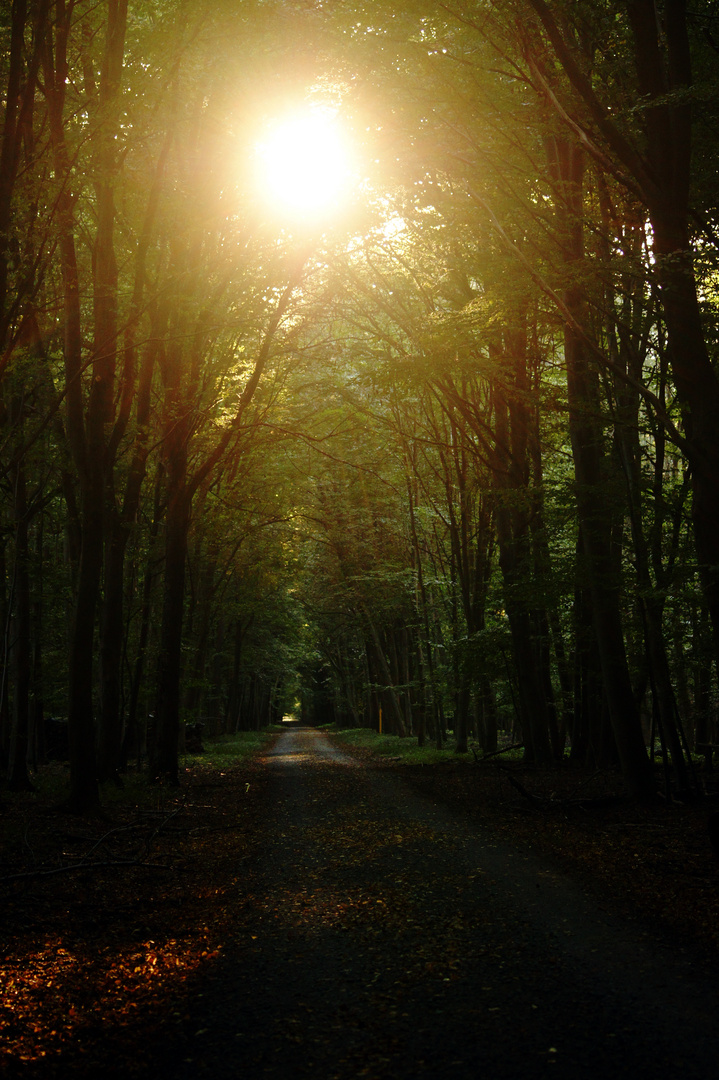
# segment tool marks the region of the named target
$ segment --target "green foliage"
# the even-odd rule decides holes
[[[373,754],[380,758],[389,758],[397,761],[404,765],[421,766],[426,764],[433,765],[440,763],[450,764],[459,760],[466,760],[468,754],[471,761],[473,749],[481,759],[481,750],[477,742],[471,743],[465,755],[458,756],[453,747],[445,750],[438,750],[430,746],[419,747],[415,737],[400,738],[394,735],[381,735],[368,728],[350,729],[329,729],[332,737],[348,745]],[[519,760],[522,751],[510,750],[502,754],[501,760],[507,761]]]
[[[456,755],[452,749],[441,751],[428,747],[418,747],[416,737],[400,738],[394,735],[380,735],[371,729],[360,728],[358,729],[341,729],[333,732],[333,737],[345,742],[350,746],[371,752],[379,757],[387,757],[399,760],[404,764],[420,764],[425,763],[436,764],[436,762],[457,760]]]
[[[273,730],[265,730],[261,732],[239,732],[229,735],[217,736],[203,741],[204,751],[200,754],[187,753],[186,758],[189,764],[199,764],[221,768],[229,768],[246,761],[259,753],[273,736]]]
[[[715,724],[716,662],[691,532],[693,476],[681,437],[688,415],[678,402],[646,208],[601,137],[601,124],[564,71],[532,3],[465,4],[460,17],[430,2],[317,4],[130,2],[118,108],[100,107],[97,84],[105,50],[105,7],[86,5],[70,30],[62,130],[68,169],[50,152],[47,77],[37,89],[0,247],[7,285],[0,331],[3,358],[0,618],[4,631],[0,756],[7,757],[16,691],[12,683],[18,522],[11,471],[21,459],[28,477],[34,694],[50,715],[67,716],[68,628],[79,577],[85,482],[73,441],[85,421],[69,425],[64,408],[78,385],[82,419],[92,400],[96,308],[108,283],[98,282],[99,192],[112,180],[117,357],[102,428],[108,466],[102,478],[106,553],[112,522],[126,540],[120,700],[125,723],[137,702],[133,753],[142,746],[149,717],[156,714],[167,509],[182,496],[192,502],[182,629],[181,716],[229,739],[241,727],[249,749],[266,726],[298,703],[305,718],[378,726],[379,710],[414,733],[391,752],[409,754],[419,729],[438,740],[465,709],[472,738],[489,746],[498,728],[522,725],[519,625],[556,707],[559,742],[592,695],[591,573],[581,553],[565,347],[566,295],[581,293],[581,330],[591,357],[586,398],[601,463],[601,494],[612,528],[612,578],[637,691],[648,717],[653,707],[646,674],[646,603],[654,604],[687,727]],[[323,231],[282,224],[260,205],[253,178],[253,146],[263,123],[288,103],[324,92],[337,101],[356,140],[363,180],[347,220]],[[715,136],[717,101],[708,3],[700,2],[688,22],[696,85],[671,92],[654,107],[677,109],[691,99],[694,118],[691,236],[706,344],[715,362],[719,345]],[[632,30],[623,7],[582,3],[557,7],[570,48],[617,132],[644,154],[650,105],[638,92]],[[63,249],[71,233],[78,260],[81,372],[68,378]],[[591,144],[580,205],[567,222],[568,190],[557,164],[581,128]],[[3,87],[9,73],[9,11],[1,24]],[[584,234],[583,258],[567,259],[568,228]],[[299,274],[281,318],[272,323],[292,273]],[[29,72],[34,38],[27,24],[22,78]],[[356,734],[385,754],[395,739]],[[262,355],[261,375],[247,408],[242,403]],[[58,210],[65,187],[73,196],[68,221]],[[185,472],[173,489],[168,475],[185,455]],[[95,665],[94,709],[99,712],[101,666]]]

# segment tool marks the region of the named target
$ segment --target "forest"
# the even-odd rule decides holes
[[[691,798],[719,743],[719,14],[708,0],[480,0],[392,4],[377,0],[11,0],[0,13],[0,476],[0,764],[5,790],[27,790],[47,759],[69,759],[68,808],[89,813],[129,766],[176,784],[182,752],[193,739],[262,728],[291,714],[309,724],[372,728],[477,755],[520,744],[528,764],[618,769],[631,796],[651,797],[662,760],[676,795]],[[331,194],[332,162],[311,139],[312,117],[339,129],[348,150],[337,197]],[[282,156],[267,174],[269,132],[281,125]]]

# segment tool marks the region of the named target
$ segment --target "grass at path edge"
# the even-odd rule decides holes
[[[430,744],[420,747],[416,736],[401,737],[391,734],[381,734],[370,728],[337,728],[333,725],[328,725],[319,729],[349,748],[368,752],[381,758],[398,760],[407,765],[429,765],[473,761],[473,750],[481,757],[481,749],[478,743],[470,744],[466,754],[457,754],[453,740],[442,751]],[[502,761],[521,760],[522,751],[514,749],[502,754]]]

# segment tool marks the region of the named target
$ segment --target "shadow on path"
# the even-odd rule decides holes
[[[173,1072],[185,1080],[194,1077],[482,1077],[681,1078],[685,1080],[711,1080],[719,1071],[716,984],[698,969],[695,954],[656,944],[648,927],[626,923],[602,911],[580,888],[533,857],[497,843],[465,819],[416,796],[392,773],[367,768],[315,730],[296,728],[283,732],[265,760],[269,781],[262,853],[250,862],[236,904],[236,931],[196,1007],[197,1030]]]

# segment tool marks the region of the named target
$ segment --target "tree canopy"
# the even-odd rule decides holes
[[[2,454],[0,754],[9,785],[23,788],[48,754],[69,754],[72,810],[90,811],[131,761],[144,763],[151,779],[177,782],[185,735],[199,724],[210,734],[261,727],[291,714],[310,722],[373,727],[488,753],[509,738],[539,765],[618,766],[633,795],[652,795],[654,748],[665,754],[676,789],[692,792],[691,751],[717,743],[719,636],[719,212],[715,165],[719,115],[719,23],[710,3],[678,0],[546,4],[543,0],[373,3],[191,3],[187,0],[15,0],[0,14],[0,353]]]

